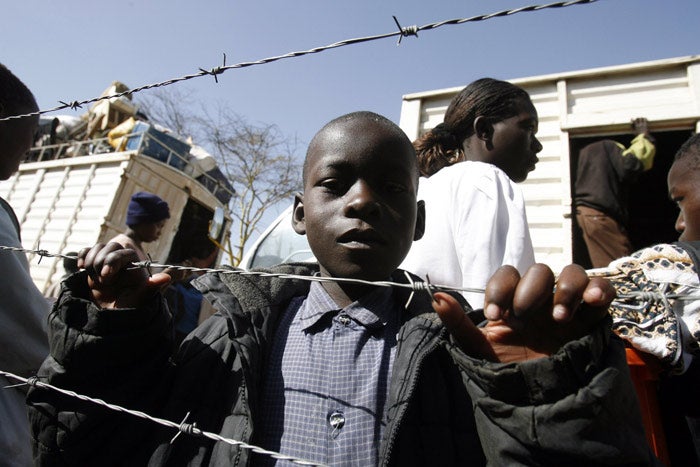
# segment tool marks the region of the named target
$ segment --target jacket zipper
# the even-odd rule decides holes
[[[405,400],[409,401],[413,398],[413,393],[416,387],[420,377],[423,362],[427,356],[435,350],[440,344],[440,335],[445,331],[443,330],[434,338],[434,342],[427,347],[420,355],[417,359],[417,364],[414,376],[408,389]],[[395,441],[400,423],[409,405],[408,401],[399,411],[393,425],[393,429],[387,441],[386,453],[381,461],[381,465],[384,466],[388,465],[388,461],[391,457]]]

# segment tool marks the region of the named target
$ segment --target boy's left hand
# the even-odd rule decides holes
[[[513,266],[502,266],[491,278],[486,286],[484,313],[488,321],[484,327],[476,327],[466,315],[457,301],[447,294],[439,292],[435,294],[434,308],[453,337],[465,353],[473,357],[504,363],[525,361],[554,354],[561,346],[590,332],[595,325],[607,315],[607,308],[616,295],[611,282],[601,278],[589,278],[584,269],[576,265],[568,265],[560,274],[554,291],[555,280],[552,271],[545,265],[535,264],[521,277]]]

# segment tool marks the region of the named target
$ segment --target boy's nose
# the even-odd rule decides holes
[[[537,137],[533,137],[533,141],[532,148],[535,153],[538,153],[542,151],[543,147]]]
[[[348,192],[348,201],[346,205],[346,214],[350,217],[354,217],[360,215],[366,215],[378,210],[378,204],[373,191],[367,183],[359,179]]]
[[[685,230],[686,227],[684,217],[682,211],[681,211],[678,216],[675,225],[675,229],[678,233],[682,235]]]

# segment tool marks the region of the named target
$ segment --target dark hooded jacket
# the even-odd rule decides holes
[[[498,364],[470,358],[455,347],[431,307],[429,294],[395,287],[397,303],[406,303],[412,293],[399,334],[385,417],[386,429],[378,452],[382,465],[649,465],[655,462],[646,444],[634,391],[628,373],[622,343],[612,335],[608,323],[602,323],[589,335],[565,345],[556,355],[519,364]],[[255,443],[263,371],[279,317],[293,297],[308,294],[308,280],[226,274],[204,275],[197,285],[219,311],[188,336],[173,359],[169,360],[171,336],[170,315],[159,296],[141,309],[99,310],[88,299],[85,277],[79,273],[68,281],[50,317],[51,355],[41,368],[42,381],[174,422],[196,423],[196,428],[246,443]],[[250,449],[184,433],[144,420],[35,386],[28,397],[37,466],[90,465],[159,465],[223,466],[255,464]],[[309,275],[318,270],[305,265],[284,265],[272,269],[278,273]],[[391,280],[407,283],[405,273],[396,271]]]

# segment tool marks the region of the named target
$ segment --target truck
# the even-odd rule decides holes
[[[678,210],[669,199],[666,184],[666,177],[675,153],[682,143],[700,129],[700,55],[668,59],[536,76],[509,80],[529,92],[539,117],[539,129],[537,136],[543,146],[536,168],[520,186],[523,192],[536,260],[558,270],[572,262],[588,267],[586,247],[572,211],[572,198],[579,150],[594,141],[607,137],[628,146],[632,138],[631,119],[638,117],[646,117],[657,148],[654,166],[639,179],[631,193],[629,234],[635,249],[658,243],[675,241],[679,235],[673,230]],[[464,86],[413,93],[402,97],[400,125],[412,141],[441,122],[450,101]]]
[[[547,264],[555,271],[572,262],[589,267],[586,247],[572,211],[573,186],[579,150],[589,143],[602,138],[614,139],[627,146],[632,138],[631,121],[637,117],[646,117],[656,142],[657,154],[653,168],[643,174],[631,193],[629,233],[635,249],[657,243],[676,241],[678,235],[673,228],[678,210],[668,197],[666,179],[674,154],[684,141],[700,129],[700,55],[535,76],[509,80],[530,94],[539,116],[539,129],[537,136],[543,146],[536,168],[522,185],[536,261]],[[240,266],[244,268],[267,266],[276,262],[313,259],[304,237],[298,238],[291,228],[291,208],[279,216],[245,254]],[[464,86],[424,91],[403,95],[399,125],[412,141],[441,122],[450,101]]]
[[[159,240],[145,245],[145,250],[155,262],[169,262],[184,244],[183,231],[195,228],[207,231],[213,222],[215,226],[212,240],[220,246],[227,244],[231,219],[226,206],[235,192],[221,175],[212,158],[205,160],[193,153],[191,145],[182,139],[166,133],[147,123],[135,122],[131,130],[117,139],[104,136],[135,113],[123,100],[117,103],[106,101],[105,118],[100,121],[93,110],[85,119],[79,120],[83,136],[57,142],[54,134],[39,145],[32,148],[17,172],[7,180],[0,182],[0,195],[13,206],[20,224],[23,247],[29,251],[30,273],[39,290],[45,293],[62,278],[61,258],[40,253],[65,254],[99,242],[105,242],[124,230],[128,203],[135,192],[147,191],[158,195],[169,204],[170,214]],[[49,119],[48,127],[55,133],[58,119]],[[129,109],[124,115],[113,117],[125,108]]]

